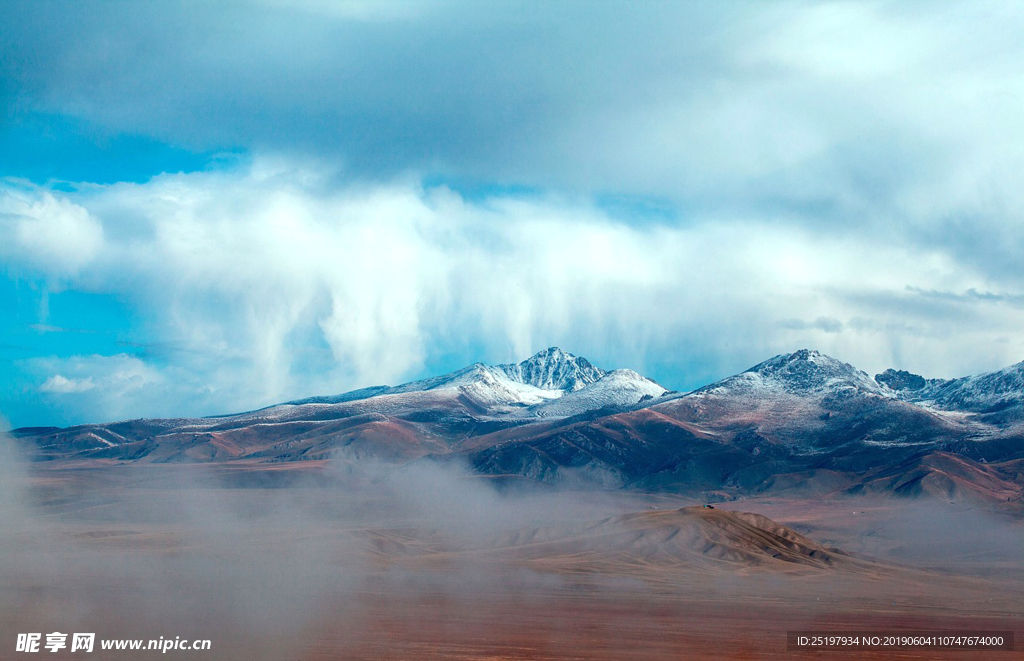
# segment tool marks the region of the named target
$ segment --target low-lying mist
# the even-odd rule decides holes
[[[695,502],[685,497],[591,489],[559,490],[522,481],[479,477],[460,464],[424,460],[403,466],[341,453],[325,464],[233,465],[50,465],[32,462],[4,437],[0,445],[0,645],[11,650],[18,632],[95,632],[98,638],[166,638],[211,639],[214,649],[206,658],[231,659],[348,658],[344,655],[307,654],[319,645],[336,649],[359,643],[362,657],[387,656],[386,640],[428,630],[441,640],[469,627],[485,636],[491,618],[535,617],[516,634],[529,637],[530,625],[571,638],[579,627],[564,605],[633,603],[630,618],[648,608],[667,618],[653,588],[642,575],[618,576],[607,562],[569,575],[515,562],[494,562],[487,552],[504,531],[535,528],[568,529],[630,512],[677,508]],[[1021,563],[1011,560],[1024,541],[1024,529],[1017,521],[947,504],[886,501],[855,517],[840,518],[838,512],[858,509],[857,501],[845,500],[819,530],[854,553],[872,554],[886,561],[953,569],[973,558],[972,576],[997,568],[1021,574]],[[887,590],[879,580],[822,576],[804,581],[756,573],[702,575],[695,571],[682,599],[699,604],[743,603],[749,598],[827,600],[845,589],[872,604],[871,592]],[[615,550],[581,546],[579,555],[604,559]],[[759,501],[738,501],[718,507],[759,512]],[[199,658],[202,652],[171,652],[167,654]]]
[[[455,465],[426,462],[398,466],[374,460],[337,457],[319,471],[307,472],[288,466],[218,468],[200,465],[133,465],[54,468],[30,462],[7,437],[0,444],[0,549],[2,645],[11,644],[20,632],[85,631],[101,637],[212,639],[219,648],[214,658],[289,658],[309,643],[307,634],[326,626],[339,633],[358,626],[361,594],[383,589],[380,577],[421,596],[442,590],[449,600],[463,591],[548,584],[558,579],[514,567],[500,575],[467,559],[446,565],[442,576],[392,566],[395,554],[479,546],[502,529],[602,518],[643,505],[597,492],[554,492],[522,486],[502,488]]]

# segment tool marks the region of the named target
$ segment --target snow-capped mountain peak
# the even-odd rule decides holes
[[[526,406],[537,404],[562,395],[561,390],[547,390],[514,380],[499,368],[481,363],[474,364],[447,374],[411,382],[387,389],[373,396],[411,397],[410,402],[423,402],[422,396],[432,394],[439,398],[466,396],[478,405],[487,408],[491,407]]]
[[[928,380],[926,386],[912,393],[911,401],[920,401],[945,409],[978,412],[993,412],[1024,405],[1024,361],[1001,370],[949,380]]]
[[[550,347],[517,364],[504,364],[496,367],[516,381],[546,390],[561,390],[565,392],[575,392],[604,377],[605,371],[593,365],[584,358],[575,356],[557,347]]]
[[[854,388],[860,391],[877,394],[883,394],[883,389],[866,373],[848,364],[814,350],[802,349],[793,353],[778,355],[751,368],[739,376],[758,377],[760,381],[793,393],[806,393],[847,388]]]
[[[504,419],[575,415],[609,406],[631,406],[663,396],[667,392],[662,386],[631,370],[625,369],[605,371],[586,360],[556,347],[550,347],[518,363],[493,366],[478,362],[450,373],[393,386],[378,386],[340,395],[293,401],[275,413],[264,410],[260,415],[273,417],[302,415],[294,408],[306,405],[327,405],[348,406],[355,410],[396,411],[403,408],[454,407],[469,405],[477,416],[493,416]]]

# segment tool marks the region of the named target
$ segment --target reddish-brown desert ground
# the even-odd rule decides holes
[[[786,631],[917,632],[926,631],[1011,631],[1024,643],[1024,564],[1019,555],[1024,533],[1018,511],[945,502],[837,498],[741,500],[707,509],[684,497],[619,492],[498,491],[485,481],[425,470],[386,478],[347,477],[313,465],[226,472],[197,466],[94,466],[35,468],[5,479],[0,599],[6,659],[19,632],[95,631],[98,638],[210,638],[211,651],[95,651],[89,658],[300,659],[506,659],[1015,658],[1020,652],[904,651],[788,652]],[[64,650],[47,658],[78,658]]]

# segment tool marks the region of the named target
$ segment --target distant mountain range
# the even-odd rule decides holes
[[[63,462],[233,462],[266,463],[333,459],[356,464],[367,458],[402,463],[417,461],[459,461],[478,473],[552,483],[700,493],[715,500],[757,493],[872,493],[902,496],[930,495],[947,499],[1019,500],[1024,486],[1024,362],[993,373],[950,380],[933,380],[891,369],[875,377],[819,352],[807,350],[776,356],[745,371],[689,393],[672,392],[632,370],[606,370],[553,346],[517,364],[490,366],[479,363],[445,375],[392,387],[377,386],[334,396],[298,400],[247,413],[210,418],[127,421],[62,428],[22,428],[12,433],[32,447],[38,459]]]

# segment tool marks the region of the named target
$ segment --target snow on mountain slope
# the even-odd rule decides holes
[[[376,386],[338,395],[302,399],[244,414],[229,417],[250,420],[293,420],[305,418],[313,411],[322,416],[325,407],[337,411],[372,412],[394,414],[405,408],[433,407],[457,405],[459,398],[465,398],[480,415],[531,417],[537,415],[532,408],[560,398],[567,394],[586,393],[569,401],[563,414],[556,409],[545,410],[545,415],[570,415],[612,404],[634,403],[646,394],[659,395],[665,390],[637,374],[635,379],[619,375],[595,389],[588,390],[609,374],[582,358],[552,346],[519,363],[494,366],[477,363],[447,374],[414,381],[392,387]]]
[[[622,406],[637,404],[645,398],[651,399],[660,397],[667,392],[662,386],[632,370],[618,369],[607,373],[600,379],[576,391],[567,393],[560,398],[530,408],[537,416],[571,416],[611,405]]]
[[[803,349],[790,354],[780,354],[741,373],[695,391],[694,395],[705,394],[759,395],[770,396],[775,392],[805,397],[824,396],[845,391],[850,391],[887,397],[893,396],[889,389],[882,387],[863,371],[817,351]]]
[[[1024,361],[1012,366],[993,372],[945,381],[930,381],[926,387],[914,393],[917,400],[943,409],[987,413],[1003,410],[1011,407],[1024,405]]]
[[[583,358],[575,356],[556,347],[551,347],[518,364],[507,364],[494,367],[477,364],[449,375],[403,385],[389,390],[387,394],[446,388],[456,388],[479,405],[496,409],[490,413],[550,416],[570,416],[611,405],[633,405],[645,397],[658,397],[666,392],[663,387],[631,370],[617,370],[607,373]],[[529,407],[527,411],[517,411],[515,407]]]
[[[327,396],[318,396],[290,401],[278,406],[283,406],[288,405],[295,406],[299,406],[307,404],[335,404],[369,398],[381,394],[390,390],[390,386],[372,386],[347,392],[339,395]]]
[[[347,458],[374,457],[404,462],[428,456],[466,458],[478,473],[572,483],[587,475],[599,482],[642,488],[760,493],[776,484],[784,488],[853,488],[869,482],[883,493],[905,493],[913,480],[947,489],[971,482],[1005,500],[1020,481],[1019,465],[1024,459],[1021,405],[991,412],[1003,402],[1019,401],[1024,365],[952,382],[929,382],[909,374],[892,374],[876,380],[842,362],[808,349],[781,355],[690,394],[666,393],[661,386],[630,370],[603,371],[582,359],[552,347],[516,365],[473,365],[449,374],[392,387],[380,386],[335,396],[307,399],[243,414],[213,418],[121,422],[64,429],[46,428],[15,430],[19,442],[32,446],[41,459],[116,462],[276,462],[326,460],[343,448]],[[959,406],[988,406],[983,413],[908,402],[907,389]],[[950,462],[926,463],[935,452],[961,456],[966,467],[950,478]]]
[[[1017,421],[1024,418],[1024,361],[998,371],[952,379],[926,379],[918,375],[890,369],[876,376],[877,381],[890,387],[901,399],[952,415],[956,414],[965,415],[980,414],[986,419],[995,413],[1008,420],[1016,416]]]
[[[519,405],[532,405],[561,396],[562,390],[543,389],[530,384],[517,381],[509,377],[505,372],[498,368],[481,364],[477,364],[457,373],[456,377],[447,380],[440,384],[431,386],[430,390],[445,388],[456,388],[463,394],[469,397],[476,403],[483,406]]]
[[[550,347],[517,364],[506,364],[496,366],[515,381],[546,390],[560,390],[566,392],[577,391],[597,381],[605,375],[604,371],[596,367],[584,358],[575,356],[556,347]]]
[[[492,414],[505,415],[526,407],[534,407],[570,394],[581,392],[598,383],[608,374],[588,361],[552,346],[517,364],[490,366],[478,363],[449,374],[411,382],[374,393],[369,399],[373,402],[396,395],[447,391],[465,396]],[[584,396],[573,400],[567,410],[582,412],[587,405],[595,408],[627,401],[631,404],[650,391],[657,390],[659,394],[665,390],[658,386],[637,386],[638,381],[626,379],[619,376]],[[554,408],[547,413],[555,415]],[[625,388],[619,393],[617,388]]]
[[[752,368],[745,373],[758,375],[766,383],[775,384],[789,392],[803,394],[826,392],[850,388],[873,394],[883,394],[882,388],[866,373],[838,360],[817,351],[803,349],[791,354],[777,356]]]
[[[498,368],[477,363],[468,367],[440,376],[408,383],[386,389],[369,397],[345,401],[336,406],[362,412],[375,412],[387,414],[398,414],[405,410],[433,409],[459,406],[460,401],[471,406],[478,414],[489,413],[498,414],[520,409],[561,396],[562,391],[545,390],[513,380]]]
[[[561,396],[562,391],[542,389],[530,384],[520,382],[511,378],[500,368],[478,363],[449,374],[408,383],[390,389],[380,394],[388,396],[403,394],[437,392],[445,391],[466,396],[479,406],[487,407],[516,406],[527,406],[540,403],[552,398]]]
[[[772,358],[746,371],[665,403],[656,403],[652,409],[680,420],[719,430],[743,430],[805,453],[830,452],[842,444],[906,447],[937,443],[937,439],[949,437],[958,424],[934,412],[901,400],[889,387],[880,385],[865,373],[847,364],[815,351],[801,350]]]

